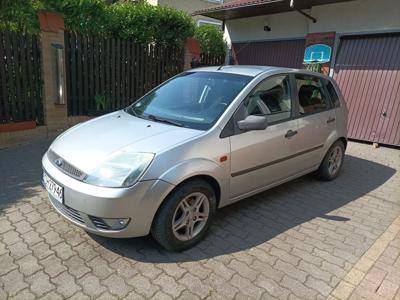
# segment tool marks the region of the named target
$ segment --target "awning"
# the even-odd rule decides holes
[[[201,10],[196,11],[191,15],[201,15],[221,20],[225,20],[249,17],[279,13],[291,11],[290,4],[290,0],[236,0],[219,5],[212,6]],[[299,9],[309,9],[313,6],[350,1],[355,1],[353,0],[294,0],[295,7]]]

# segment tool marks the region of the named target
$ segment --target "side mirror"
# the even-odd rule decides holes
[[[268,122],[267,124],[267,119],[265,116],[249,115],[243,120],[237,122],[239,129],[244,131],[259,130],[263,130],[267,128]]]

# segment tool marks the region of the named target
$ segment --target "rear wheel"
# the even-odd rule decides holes
[[[328,151],[323,160],[319,168],[316,173],[319,179],[326,181],[334,180],[338,175],[342,166],[344,158],[345,148],[343,142],[339,140],[334,143]]]
[[[214,190],[208,183],[202,180],[195,180],[185,183],[179,187],[168,197],[160,208],[154,220],[151,232],[155,240],[168,250],[181,251],[189,248],[201,241],[208,231],[210,225],[216,209],[216,199]]]

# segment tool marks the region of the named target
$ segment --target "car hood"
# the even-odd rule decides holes
[[[202,133],[202,131],[179,127],[147,120],[135,117],[123,111],[117,111],[89,121],[79,124],[68,130],[58,137],[50,147],[50,149],[71,164],[86,173],[90,173],[112,154],[117,151],[128,148],[130,151],[141,152],[157,153]]]

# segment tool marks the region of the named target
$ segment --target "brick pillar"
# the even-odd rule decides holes
[[[43,101],[45,124],[48,129],[48,135],[53,136],[68,127],[67,106],[66,76],[65,71],[65,54],[64,31],[64,19],[62,15],[46,12],[39,13],[41,47],[42,63],[43,93]],[[63,97],[65,101],[63,104],[56,103],[58,98],[58,92],[59,86],[57,83],[57,78],[61,78],[57,69],[57,56],[55,49],[57,47],[62,49],[64,66],[60,69],[63,70]]]
[[[186,41],[184,49],[184,71],[188,70],[192,68],[191,65],[192,61],[200,61],[200,52],[201,54],[200,46],[199,42],[196,39],[192,38],[188,38]]]

